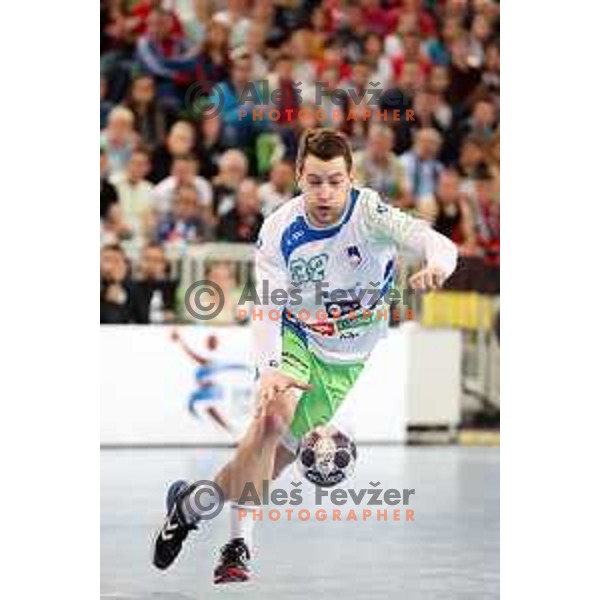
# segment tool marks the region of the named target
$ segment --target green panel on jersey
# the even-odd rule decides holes
[[[363,363],[341,364],[333,364],[325,362],[313,354],[299,335],[289,328],[283,327],[282,354],[282,371],[287,374],[302,382],[311,384],[314,388],[303,393],[298,403],[290,428],[291,433],[298,440],[311,430],[330,421],[346,397],[364,367]]]

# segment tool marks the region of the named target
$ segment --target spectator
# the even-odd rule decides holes
[[[172,209],[165,215],[159,223],[157,230],[157,237],[160,241],[182,243],[197,244],[206,241],[210,236],[210,226],[202,219],[197,188],[194,184],[184,183],[177,189]]]
[[[108,100],[115,102],[121,99],[128,81],[128,70],[127,65],[132,49],[131,33],[129,29],[127,16],[120,2],[108,0],[101,0],[100,13],[100,23],[101,35],[100,44],[101,58],[100,65],[102,74],[106,76],[109,90]]]
[[[203,219],[209,223],[212,221],[212,189],[208,181],[202,177],[198,176],[198,162],[194,156],[190,154],[175,157],[172,164],[171,175],[156,185],[153,192],[154,207],[161,214],[167,213],[171,208],[178,189],[184,184],[195,186],[199,203]]]
[[[343,51],[341,45],[331,38],[325,45],[322,59],[317,64],[317,75],[320,79],[327,72],[333,71],[332,78],[338,82],[351,77],[352,73],[351,67],[344,59]]]
[[[360,7],[356,5],[350,4],[345,7],[345,20],[336,33],[336,39],[341,46],[345,49],[345,55],[347,60],[352,63],[355,63],[363,57],[363,41],[368,32],[366,24],[363,20]]]
[[[392,31],[396,25],[398,16],[396,11],[391,11],[381,6],[381,3],[377,0],[361,0],[360,3],[362,14],[362,18],[368,30],[374,32],[380,36],[384,36]]]
[[[128,228],[137,237],[147,237],[152,223],[153,204],[152,197],[153,185],[145,177],[149,174],[150,164],[149,154],[147,150],[140,148],[133,152],[127,166],[127,170],[114,180],[118,195],[122,217]]]
[[[444,19],[442,27],[441,37],[434,37],[430,38],[427,44],[427,51],[433,64],[448,67],[450,66],[452,60],[450,50],[455,40],[463,33],[461,27],[462,17],[450,15]]]
[[[283,158],[293,163],[295,162],[297,154],[299,143],[305,131],[322,126],[316,119],[316,114],[317,106],[311,102],[304,101],[301,106],[301,112],[298,114],[303,116],[295,120],[289,128],[285,128],[280,131],[284,149]]]
[[[492,177],[494,183],[499,189],[500,173],[500,133],[498,129],[486,147],[485,155],[485,159],[488,171]]]
[[[108,171],[111,176],[116,175],[125,170],[127,164],[138,141],[138,137],[134,130],[134,115],[129,109],[123,106],[117,106],[112,109],[108,115],[107,126],[101,133],[101,146],[106,153],[108,161]]]
[[[343,125],[338,118],[333,117],[336,114],[347,114],[348,108],[347,98],[341,107],[339,99],[334,101],[333,92],[341,87],[340,81],[338,78],[338,69],[334,67],[325,70],[317,83],[318,88],[316,92],[315,99],[318,106],[317,110],[320,115],[319,119],[319,123],[322,127],[339,128]]]
[[[218,161],[220,156],[225,152],[226,148],[222,139],[222,121],[219,115],[211,115],[211,119],[202,117],[199,124],[200,129],[199,134],[198,152],[200,159],[200,175],[208,180],[212,180],[218,173]]]
[[[212,263],[208,267],[205,274],[207,280],[214,282],[223,291],[224,303],[222,308],[218,314],[209,320],[211,325],[226,325],[235,323],[240,320],[240,313],[238,305],[239,296],[236,292],[237,286],[232,264],[227,262],[221,261]]]
[[[442,164],[437,158],[441,148],[442,137],[437,130],[430,128],[425,128],[416,132],[413,148],[401,156],[400,161],[405,171],[405,188],[408,194],[413,198],[418,209],[422,203],[432,201],[434,196],[438,178],[443,168]]]
[[[131,303],[131,286],[128,275],[128,265],[122,248],[118,245],[108,245],[103,247],[101,251],[100,268],[101,281],[100,286],[100,324],[119,324],[130,323],[133,317]]]
[[[157,99],[155,82],[152,76],[148,74],[140,74],[133,78],[130,90],[127,105],[134,115],[135,129],[140,135],[142,141],[148,148],[156,148],[164,139],[168,129],[171,111]]]
[[[108,115],[114,106],[113,102],[108,99],[108,84],[106,76],[101,76],[100,81],[100,129],[102,130],[106,127],[108,119]]]
[[[419,129],[428,128],[432,128],[443,134],[444,132],[444,127],[438,120],[434,112],[434,95],[425,89],[417,92],[414,97],[412,119],[407,119],[404,114],[402,119],[394,124],[394,151],[399,154],[402,154],[410,149],[414,136]]]
[[[162,0],[138,0],[131,9],[130,13],[133,26],[132,30],[137,36],[147,34],[152,12],[157,9],[160,9],[164,3]],[[162,7],[162,11],[165,18],[166,37],[170,39],[182,39],[184,36],[183,28],[177,14],[173,11]]]
[[[370,86],[370,82],[372,78],[371,68],[368,62],[360,60],[353,65],[351,78],[340,83],[340,88],[348,91],[348,100],[345,107],[346,114],[353,113],[357,115],[357,119],[347,119],[341,124],[341,129],[352,141],[352,145],[354,150],[364,149],[370,125],[370,120],[362,117],[365,110],[375,108],[368,105],[371,99],[372,89],[378,89]]]
[[[470,183],[475,179],[475,174],[483,168],[484,164],[484,150],[485,143],[474,136],[469,136],[464,141],[461,147],[458,164],[458,171],[463,181],[462,183],[464,191],[470,192]]]
[[[456,111],[459,115],[463,114],[468,108],[472,101],[472,97],[480,81],[481,75],[479,70],[469,64],[469,53],[468,42],[463,32],[452,42],[451,51],[452,62],[450,68],[450,84],[448,90],[448,100],[456,107]]]
[[[453,121],[452,109],[446,98],[446,95],[449,84],[449,78],[447,66],[437,65],[432,68],[428,81],[429,89],[432,96],[433,112],[436,119],[443,129],[447,131],[451,128]]]
[[[229,150],[223,154],[219,160],[219,171],[217,175],[213,180],[214,200],[214,211],[216,215],[221,216],[225,214],[231,210],[235,203],[235,195],[237,190],[241,183],[248,174],[248,161],[245,155],[238,150]]]
[[[424,39],[428,39],[436,36],[437,32],[436,21],[428,11],[425,5],[426,3],[421,0],[404,0],[402,4],[402,9],[396,12],[397,21],[396,30],[400,32],[415,31]]]
[[[269,85],[271,90],[280,90],[278,99],[278,102],[271,102],[271,108],[280,110],[280,118],[278,122],[283,125],[288,124],[296,119],[299,108],[299,95],[298,90],[294,87],[293,70],[293,60],[289,55],[283,54],[276,61],[274,72],[269,75],[268,79]]]
[[[262,21],[255,20],[252,24],[249,30],[245,45],[241,51],[250,55],[252,62],[252,80],[261,80],[267,77],[269,69],[269,64],[265,56],[266,24]]]
[[[119,204],[114,204],[109,207],[105,219],[101,221],[101,244],[116,244],[123,240],[129,239],[132,235],[132,231],[124,220],[123,214]]]
[[[385,199],[389,200],[403,195],[404,176],[404,169],[400,160],[392,151],[394,134],[387,126],[375,125],[370,129],[366,149],[355,153],[355,162],[356,176],[358,183],[372,188],[379,192]]]
[[[154,77],[158,87],[158,97],[167,98],[174,102],[178,101],[179,92],[178,86],[187,84],[193,81],[193,74],[196,64],[196,59],[185,39],[173,33],[171,15],[162,8],[154,8],[149,14],[146,20],[146,31],[137,40],[135,56],[137,62],[143,71],[149,73]]]
[[[253,140],[253,136],[258,129],[259,122],[252,121],[252,110],[255,105],[251,98],[246,99],[252,80],[252,73],[253,67],[251,59],[248,55],[243,55],[233,62],[230,79],[217,83],[211,95],[210,102],[216,105],[222,104],[221,115],[224,127],[223,134],[227,145],[232,146],[249,147]],[[255,89],[260,93],[260,85]]]
[[[230,70],[229,39],[230,33],[230,28],[225,20],[220,20],[215,16],[211,20],[208,26],[205,39],[198,57],[197,76],[197,80],[206,82],[207,86],[204,91],[208,94],[214,85],[228,78]]]
[[[265,218],[275,211],[282,205],[293,197],[295,182],[295,176],[293,164],[287,161],[282,160],[275,163],[272,168],[269,177],[269,181],[262,184],[259,188],[259,196],[262,214]]]
[[[500,254],[500,205],[498,199],[495,197],[491,178],[486,168],[482,168],[476,173],[475,184],[475,213],[474,217],[475,227],[478,243],[483,251],[485,264],[496,271],[495,276],[499,276]]]
[[[300,81],[303,95],[307,93],[308,90],[314,86],[317,77],[316,70],[316,65],[314,59],[315,54],[311,45],[312,35],[308,30],[303,29],[292,32],[288,51],[290,55],[294,57],[293,74],[295,81]]]
[[[481,99],[475,103],[470,117],[463,126],[463,136],[471,136],[476,137],[485,142],[490,141],[495,131],[496,123],[496,111],[493,102],[489,99]]]
[[[475,15],[473,19],[469,36],[468,49],[468,63],[474,68],[481,69],[484,63],[485,57],[485,47],[491,36],[491,29],[490,24],[485,14],[481,13]]]
[[[251,179],[246,179],[241,182],[237,194],[234,208],[220,219],[217,229],[217,239],[221,241],[251,243],[256,242],[260,228],[263,222],[263,217],[260,210],[260,203],[257,184]]]
[[[377,88],[386,90],[390,84],[394,79],[393,65],[389,57],[383,54],[382,42],[380,36],[375,33],[371,32],[364,37],[364,59],[370,66],[373,72],[373,81],[379,84]]]
[[[113,244],[129,236],[130,231],[123,219],[117,189],[109,180],[108,175],[108,160],[105,152],[101,147],[100,154],[100,210],[101,232],[101,241],[104,243],[109,243]]]
[[[394,73],[396,77],[401,76],[404,68],[407,63],[413,64],[417,65],[421,79],[425,79],[428,75],[430,68],[430,62],[428,56],[422,49],[420,36],[416,30],[409,30],[404,33],[401,47],[398,53],[394,55],[392,62]]]
[[[404,119],[406,110],[412,108],[414,94],[420,85],[420,77],[418,64],[410,63],[406,63],[400,76],[395,78],[391,84],[382,95],[380,101],[380,109],[388,111],[391,115],[394,110],[399,110]],[[399,153],[397,149],[394,150]]]
[[[498,43],[494,42],[489,44],[486,48],[485,53],[485,59],[482,77],[482,82],[486,91],[490,94],[495,95],[499,97],[500,89],[500,49]]]
[[[196,141],[195,131],[193,126],[187,121],[180,120],[173,124],[165,142],[156,148],[153,154],[152,161],[152,170],[149,178],[153,183],[157,183],[170,175],[173,160],[175,156],[187,155],[193,152]]]
[[[226,9],[219,12],[214,15],[213,20],[221,23],[228,27],[231,32],[230,39],[230,48],[237,48],[245,45],[248,33],[251,26],[251,20],[244,14],[245,4],[245,0],[228,0]]]
[[[474,183],[475,190],[469,208],[472,216],[476,246],[475,252],[466,252],[462,247],[459,268],[448,281],[446,286],[450,289],[474,290],[480,293],[498,294],[500,289],[499,264],[500,256],[499,204],[490,185],[493,184],[484,168],[478,170],[477,179]]]
[[[114,185],[109,180],[109,173],[108,158],[105,151],[101,146],[100,151],[100,216],[101,220],[105,220],[112,205],[117,204],[119,200],[117,191]]]
[[[311,51],[311,57],[314,61],[323,55],[324,46],[328,38],[328,33],[326,30],[326,20],[325,13],[322,7],[317,5],[313,9],[310,19],[310,26],[308,30],[307,41],[307,46]]]
[[[143,324],[152,323],[173,322],[175,318],[175,313],[177,282],[169,279],[169,264],[165,256],[165,252],[162,246],[156,243],[150,243],[144,248],[141,259],[139,277],[132,283],[132,298],[131,303],[134,322]]]
[[[433,228],[452,240],[459,248],[461,255],[471,256],[477,254],[477,247],[474,226],[470,208],[465,198],[460,193],[460,179],[457,173],[451,170],[445,170],[440,175],[435,197],[436,205],[436,211]]]

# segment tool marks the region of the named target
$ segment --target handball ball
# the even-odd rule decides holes
[[[319,427],[306,434],[301,440],[298,448],[296,458],[298,466],[304,477],[314,484],[323,487],[329,487],[339,484],[352,474],[356,461],[357,452],[355,443],[345,434],[339,430],[331,427]]]

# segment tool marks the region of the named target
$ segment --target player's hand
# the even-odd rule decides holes
[[[180,338],[180,336],[178,331],[175,327],[171,332],[171,339],[173,342],[177,342]]]
[[[260,378],[259,385],[258,412],[279,394],[292,389],[297,389],[305,391],[312,389],[311,385],[297,380],[292,377],[275,370],[263,373]]]
[[[409,283],[412,288],[417,291],[427,291],[441,288],[446,278],[444,271],[442,269],[435,267],[426,267],[409,278]]]

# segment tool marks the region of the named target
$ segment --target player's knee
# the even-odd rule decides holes
[[[263,423],[263,430],[265,435],[278,437],[282,435],[292,421],[293,413],[293,408],[290,404],[289,399],[283,395],[278,395],[266,404],[261,416]]]

